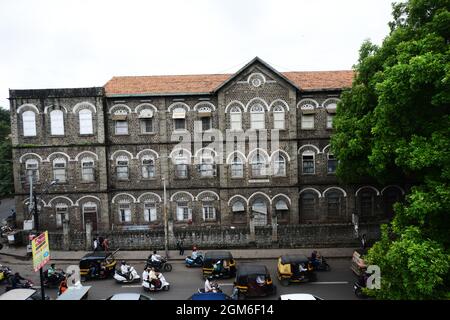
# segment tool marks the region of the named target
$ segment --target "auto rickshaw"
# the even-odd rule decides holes
[[[229,251],[211,251],[205,253],[203,264],[203,277],[205,278],[211,276],[218,278],[230,278],[235,276],[236,272],[236,263],[233,257]]]
[[[304,255],[284,255],[278,258],[277,275],[278,279],[284,287],[292,283],[299,283],[304,282],[315,281],[316,279],[313,266],[309,259]]]
[[[271,295],[276,294],[276,286],[274,285],[269,272],[265,265],[255,264],[251,264],[249,263],[240,265],[238,272],[237,270],[236,278],[233,289],[233,297],[239,299],[243,299],[247,297],[262,297]]]
[[[83,281],[89,279],[105,279],[111,277],[114,275],[117,262],[114,257],[114,254],[120,249],[118,249],[112,253],[109,253],[101,251],[95,251],[91,253],[87,254],[80,260],[79,264],[81,280]],[[93,273],[94,269],[96,271]]]

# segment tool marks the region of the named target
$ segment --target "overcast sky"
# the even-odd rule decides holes
[[[389,31],[387,24],[391,19],[391,0],[230,0],[148,1],[130,0],[53,0],[1,0],[0,5],[0,105],[9,108],[8,89],[28,89],[103,86],[112,76],[127,75],[194,74],[205,73],[233,73],[257,55],[279,71],[341,70],[350,69],[357,61],[359,47],[366,38],[379,45]]]

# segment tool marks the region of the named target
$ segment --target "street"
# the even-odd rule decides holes
[[[242,259],[237,260],[237,268],[242,263],[256,263],[266,265],[277,288],[277,295],[260,299],[269,300],[278,299],[279,295],[293,293],[310,293],[318,296],[326,300],[358,300],[353,291],[353,283],[356,279],[350,269],[350,259],[339,259],[328,259],[332,271],[317,272],[317,281],[312,283],[292,284],[286,287],[282,286],[276,277],[277,259],[246,260]],[[172,261],[173,270],[163,274],[170,285],[170,291],[165,291],[145,293],[142,288],[140,283],[122,285],[117,283],[114,279],[96,280],[83,282],[83,285],[90,285],[89,300],[105,299],[116,293],[144,293],[157,300],[186,300],[200,288],[204,286],[204,281],[201,275],[201,268],[187,268],[182,261]],[[35,273],[32,269],[32,262],[17,260],[11,257],[0,256],[0,264],[9,266],[14,272],[18,272],[24,277],[32,280],[36,288],[40,288],[39,273]],[[231,295],[234,278],[218,281],[224,293]],[[141,276],[145,261],[137,261],[127,260],[129,264],[135,267]],[[56,267],[65,270],[71,264],[78,265],[78,261],[66,262],[51,261],[56,263]],[[57,298],[57,288],[51,289],[46,288],[46,293],[52,300]],[[0,286],[0,293],[4,292],[5,285]]]

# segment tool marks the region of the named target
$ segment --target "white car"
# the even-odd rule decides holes
[[[317,296],[311,294],[301,293],[295,293],[293,294],[288,294],[280,295],[279,300],[323,300],[323,299]]]
[[[117,293],[119,294],[115,294],[106,299],[107,300],[152,300],[154,299],[146,295],[138,293]]]

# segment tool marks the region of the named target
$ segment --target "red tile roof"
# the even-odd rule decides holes
[[[156,76],[128,76],[114,77],[105,84],[106,95],[148,94],[171,94],[194,93],[208,93],[212,92],[224,82],[236,74],[205,74],[203,75],[178,75]],[[287,72],[281,73],[287,78],[303,90],[335,89],[347,87],[351,87],[354,71],[328,71],[306,72]]]

